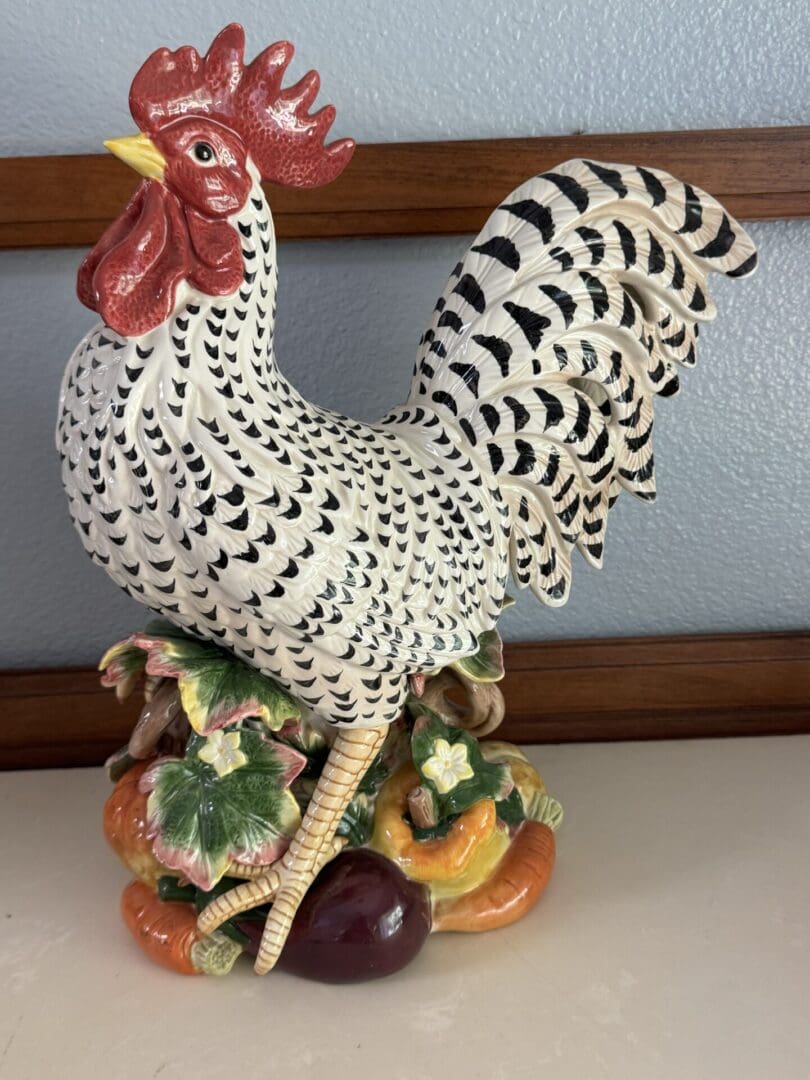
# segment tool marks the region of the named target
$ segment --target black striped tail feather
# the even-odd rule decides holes
[[[566,601],[571,581],[571,550],[576,546],[593,565],[601,565],[608,512],[622,489],[649,501],[655,497],[653,440],[654,396],[672,396],[678,389],[678,368],[694,365],[698,323],[714,318],[715,308],[705,289],[710,269],[741,277],[754,269],[757,254],[748,236],[712,197],[657,170],[575,160],[527,182],[502,203],[451,275],[420,345],[411,397],[456,425],[484,468],[495,474],[512,519],[512,573],[519,587],[529,586],[545,602],[556,606]]]

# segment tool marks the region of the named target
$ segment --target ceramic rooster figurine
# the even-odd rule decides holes
[[[64,378],[57,437],[72,517],[87,551],[125,591],[198,641],[214,643],[289,693],[309,718],[334,728],[327,762],[287,852],[250,886],[256,902],[272,900],[256,965],[262,973],[274,965],[308,886],[334,852],[336,828],[413,684],[478,653],[500,618],[508,577],[552,607],[566,603],[575,548],[595,567],[601,564],[608,512],[622,491],[653,499],[653,400],[678,390],[678,369],[694,364],[698,324],[715,315],[705,283],[711,269],[736,277],[752,272],[757,257],[748,235],[710,196],[657,170],[574,159],[530,180],[504,199],[453,271],[421,339],[409,398],[376,424],[361,423],[306,402],[284,378],[274,351],[277,267],[273,222],[262,181],[309,188],[333,181],[351,161],[353,141],[325,142],[334,108],[309,113],[320,85],[313,71],[287,90],[281,85],[293,48],[279,41],[245,65],[243,30],[233,24],[221,32],[203,58],[192,48],[155,51],[133,79],[129,105],[139,133],[105,144],[144,177],[130,203],[81,264],[78,295],[102,320],[75,349]]]

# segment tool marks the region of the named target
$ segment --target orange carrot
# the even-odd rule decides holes
[[[121,910],[125,923],[138,944],[150,959],[171,970],[186,975],[194,975],[202,973],[192,962],[191,955],[193,947],[200,938],[197,929],[197,916],[193,903],[160,900],[152,888],[140,881],[134,880],[125,887],[121,899]]]
[[[106,838],[115,851],[131,872],[142,881],[156,889],[158,877],[174,873],[161,865],[152,852],[152,841],[148,833],[146,812],[147,796],[139,790],[139,782],[144,772],[154,761],[150,760],[137,763],[119,779],[105,804],[103,814],[103,827]]]
[[[473,890],[458,897],[438,901],[434,906],[432,927],[434,931],[480,932],[507,925],[523,916],[536,902],[549,880],[554,866],[555,854],[554,832],[546,825],[535,821],[526,821],[521,827],[491,877]]]

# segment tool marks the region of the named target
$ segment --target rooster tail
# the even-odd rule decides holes
[[[567,601],[571,579],[571,551],[576,546],[591,565],[601,565],[608,512],[623,489],[647,501],[655,497],[653,442],[654,398],[678,391],[678,368],[694,365],[699,324],[716,315],[705,285],[711,269],[736,278],[754,271],[756,251],[746,232],[707,194],[657,170],[573,160],[520,186],[493,214],[450,278],[420,343],[410,401],[430,408],[455,430],[482,468],[495,476],[511,520],[511,570],[516,583],[555,607]]]

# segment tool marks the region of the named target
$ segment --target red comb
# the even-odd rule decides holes
[[[282,90],[281,81],[293,54],[293,46],[284,40],[271,45],[248,65],[244,66],[244,29],[234,22],[219,33],[203,59],[192,46],[172,52],[164,47],[155,51],[136,74],[130,90],[130,110],[140,130],[150,135],[181,115],[205,115],[238,133],[264,179],[296,188],[324,185],[337,177],[350,160],[355,144],[352,139],[342,139],[325,146],[324,140],[336,114],[333,106],[327,106],[310,115],[307,111],[319,91],[319,76],[312,70],[291,87]]]

